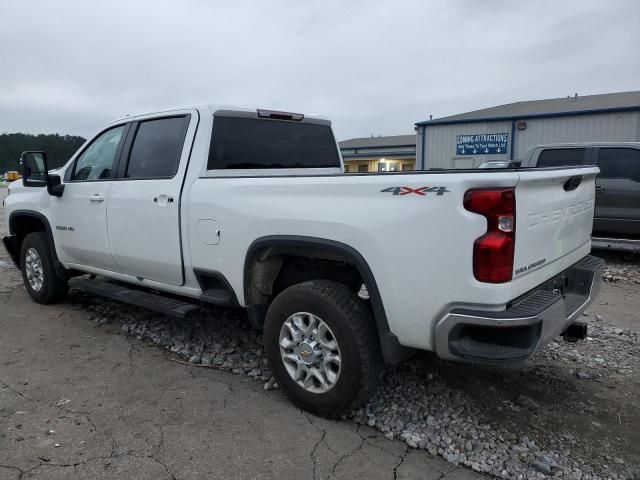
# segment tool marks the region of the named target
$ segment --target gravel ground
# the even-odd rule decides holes
[[[603,280],[610,283],[625,282],[633,284],[640,285],[640,268],[637,267],[640,262],[640,253],[622,253],[610,251],[598,251],[597,255],[605,259],[607,263],[607,267],[603,276]]]
[[[499,369],[443,362],[427,354],[420,354],[387,372],[381,387],[366,406],[348,414],[350,420],[377,428],[391,441],[403,441],[410,447],[441,456],[451,463],[502,478],[541,478],[559,476],[574,479],[639,478],[640,413],[637,399],[640,392],[640,334],[611,325],[599,315],[585,314],[584,318],[589,324],[589,339],[571,344],[558,338],[521,369]],[[277,388],[262,350],[262,336],[249,328],[240,310],[206,309],[197,319],[186,322],[78,292],[70,297],[77,307],[94,311],[92,321],[97,325],[119,322],[123,333],[158,345],[172,352],[174,360],[246,375],[264,383],[264,389]],[[604,276],[607,281],[634,284],[640,277],[639,263],[615,257]]]

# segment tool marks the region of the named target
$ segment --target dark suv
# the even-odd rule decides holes
[[[599,166],[600,172],[596,180],[596,204],[594,224],[594,236],[636,239],[640,241],[640,142],[631,142],[617,143],[582,143],[543,145],[531,148],[520,166],[524,168],[531,167],[550,167],[592,164]]]

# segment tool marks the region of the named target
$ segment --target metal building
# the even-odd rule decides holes
[[[417,161],[419,169],[440,168],[474,168],[487,161],[496,160],[521,159],[530,147],[541,144],[571,142],[620,141],[640,141],[640,91],[595,95],[577,96],[554,99],[518,102],[484,109],[447,117],[416,123],[417,141]]]

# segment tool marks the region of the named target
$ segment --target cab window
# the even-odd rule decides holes
[[[585,148],[562,148],[560,149],[546,149],[541,152],[537,164],[538,167],[576,166],[582,164],[585,156]]]
[[[628,178],[640,182],[640,150],[629,148],[600,148],[598,165],[600,169],[600,178]]]
[[[125,129],[125,125],[120,125],[104,132],[93,141],[89,146],[77,159],[70,180],[75,181],[90,181],[105,180],[111,178],[115,160]]]
[[[293,121],[215,116],[208,162],[208,170],[222,169],[283,169],[340,167],[340,160],[334,137],[329,125],[297,122]]]
[[[131,149],[125,177],[132,179],[171,178],[177,173],[190,116],[180,116],[178,117],[163,118],[144,121],[139,123]]]

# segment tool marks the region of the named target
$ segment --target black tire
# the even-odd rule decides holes
[[[31,298],[36,302],[42,304],[49,304],[58,302],[62,300],[66,297],[68,290],[68,286],[67,279],[58,275],[54,266],[53,258],[48,243],[47,237],[44,232],[35,232],[27,235],[22,242],[20,254],[20,262],[23,279],[24,284]],[[41,263],[42,279],[42,286],[38,289],[34,289],[29,280],[27,275],[26,260],[27,252],[32,248],[36,251]]]
[[[350,409],[364,403],[376,388],[383,370],[383,364],[373,317],[368,303],[362,300],[346,286],[329,280],[314,280],[294,285],[281,292],[269,306],[264,325],[264,348],[275,379],[292,402],[301,408],[314,414],[329,418],[339,417]],[[286,320],[292,315],[299,312],[307,312],[317,316],[328,325],[339,346],[341,359],[340,373],[336,382],[329,390],[323,393],[311,392],[299,385],[288,372],[282,359],[279,342],[281,329]]]

